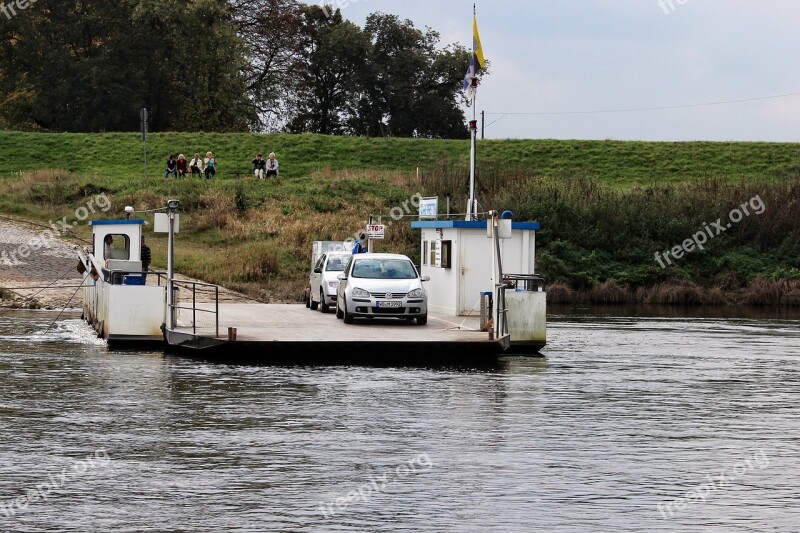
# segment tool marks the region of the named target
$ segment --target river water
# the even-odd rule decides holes
[[[218,364],[152,352],[110,352],[76,316],[62,317],[46,336],[53,313],[9,312],[0,315],[0,531],[214,531],[797,531],[800,526],[800,366],[800,322],[795,318],[619,317],[598,313],[551,315],[546,359],[509,359],[493,370],[450,369],[278,368]]]

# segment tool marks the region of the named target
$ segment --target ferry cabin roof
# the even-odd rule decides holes
[[[133,261],[141,261],[141,242],[142,230],[145,220],[98,220],[90,221],[93,231],[93,255],[102,265],[108,259]],[[113,238],[109,246],[106,246],[105,239],[109,235]]]

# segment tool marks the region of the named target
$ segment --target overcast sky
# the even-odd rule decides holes
[[[537,113],[576,112],[688,105],[800,93],[800,2],[795,0],[478,0],[478,18],[483,46],[492,71],[479,90],[477,109],[487,112],[487,138],[529,138],[655,140],[752,140],[797,142],[800,138],[800,96],[705,107],[622,113],[538,115],[505,115],[501,113]],[[472,0],[332,0],[340,4],[344,16],[362,25],[369,12],[382,11],[410,19],[419,27],[429,26],[440,32],[444,43],[457,42],[471,46]]]

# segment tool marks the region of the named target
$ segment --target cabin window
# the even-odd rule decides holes
[[[451,257],[452,259],[452,241],[448,240],[444,241],[443,239],[440,246],[441,250],[441,258],[440,267],[446,269],[452,268]]]
[[[429,248],[429,241],[423,241],[422,262],[423,266],[427,266],[429,264],[428,260]]]
[[[112,259],[117,260],[130,260],[130,237],[123,234],[109,234],[104,237],[102,244],[103,256],[106,260]]]
[[[426,263],[435,268],[439,268],[448,269],[452,268],[452,240],[433,240],[435,241],[425,242],[425,248],[423,257],[427,257],[430,262]]]

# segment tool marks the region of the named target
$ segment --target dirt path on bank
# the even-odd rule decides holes
[[[79,287],[85,278],[77,272],[77,249],[85,245],[78,241],[54,240],[48,241],[49,246],[31,252],[24,257],[26,248],[38,238],[44,228],[0,219],[0,307],[59,309],[67,308],[80,308],[82,299]],[[252,298],[220,287],[220,302],[241,303],[254,302]],[[204,303],[213,302],[213,290],[206,289],[197,292],[197,301]],[[186,303],[191,303],[191,289],[181,288],[178,297]],[[151,274],[148,278],[148,285],[157,285],[157,275]],[[183,281],[199,281],[177,274],[176,279]]]

